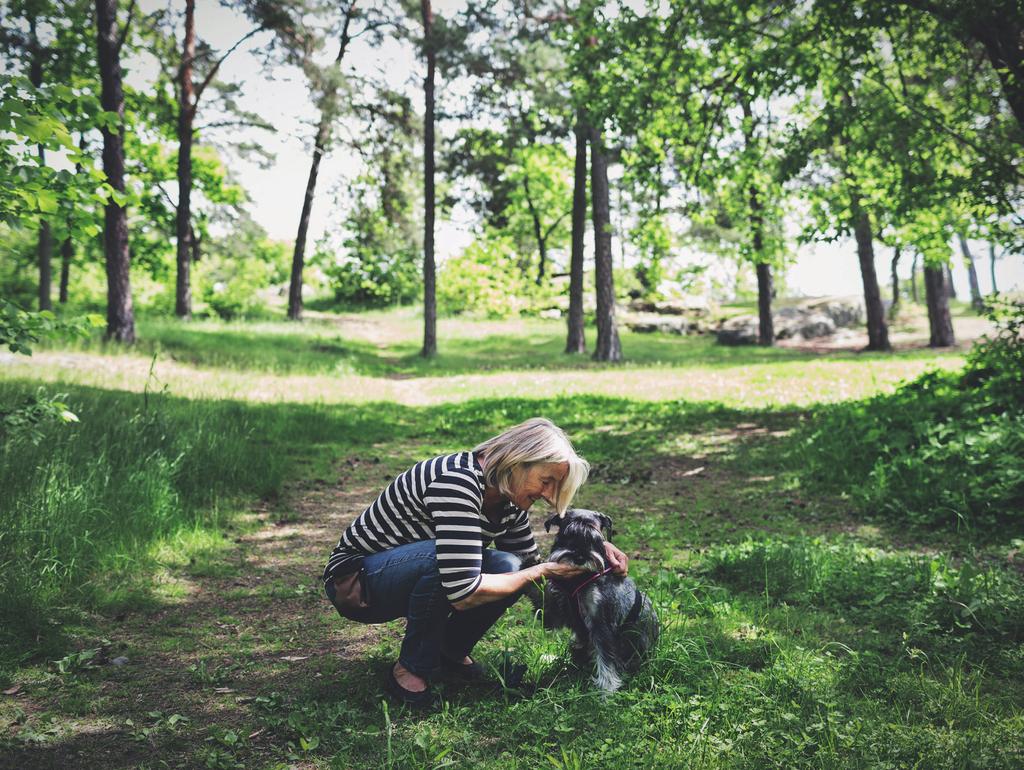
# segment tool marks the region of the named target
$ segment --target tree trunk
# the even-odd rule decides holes
[[[915,251],[912,261],[911,274],[911,285],[912,299],[915,304],[919,302],[917,283],[916,279],[917,277],[918,255]]]
[[[117,0],[95,0],[97,24],[98,60],[101,78],[101,104],[105,111],[115,113],[121,122],[113,132],[107,125],[103,129],[103,165],[108,184],[119,194],[124,194],[124,104],[117,20]],[[130,259],[126,210],[111,197],[105,205],[104,228],[104,244],[108,288],[107,295],[107,322],[106,339],[131,344],[135,339],[134,317],[130,281]]]
[[[772,313],[773,280],[771,266],[767,263],[756,263],[756,270],[758,293],[759,335],[759,345],[770,346],[774,344],[774,331]]]
[[[586,352],[583,306],[584,246],[587,206],[587,138],[589,130],[586,126],[582,110],[578,110],[574,130],[575,142],[574,186],[571,219],[571,249],[567,339],[565,352],[571,354],[581,354]]]
[[[61,270],[59,284],[59,303],[66,304],[68,300],[68,290],[70,267],[74,254],[74,246],[72,238],[68,237],[62,242],[61,249]]]
[[[289,289],[287,317],[292,320],[301,320],[303,307],[302,289],[303,285],[304,256],[311,211],[317,183],[319,166],[324,153],[330,130],[331,119],[326,112],[322,112],[314,145],[314,150],[307,181],[294,249]]]
[[[191,212],[193,127],[195,112],[195,98],[193,76],[193,67],[195,56],[195,0],[185,0],[185,24],[182,57],[179,73],[179,109],[177,127],[179,145],[177,162],[178,202],[176,216],[176,253],[177,269],[175,313],[180,318],[191,318],[191,289],[190,276],[192,240]]]
[[[51,226],[47,220],[40,220],[37,247],[37,263],[39,276],[38,287],[38,302],[39,310],[52,310],[52,260],[53,242]],[[36,17],[32,15],[29,20],[30,73],[30,82],[37,88],[42,87],[43,69],[42,49],[38,42]],[[45,166],[46,156],[44,147],[40,144],[37,149],[40,166]]]
[[[591,171],[592,217],[595,246],[596,301],[597,339],[593,358],[600,361],[617,362],[623,358],[615,320],[615,304],[609,194],[607,164],[600,129],[591,128]]]
[[[895,246],[891,263],[891,284],[892,300],[889,314],[891,319],[896,317],[899,309],[900,301],[900,292],[898,270],[898,266],[901,256],[901,246]]]
[[[53,241],[50,223],[44,220],[40,223],[40,227],[37,248],[37,252],[39,276],[38,297],[39,310],[52,310],[52,263]]]
[[[873,240],[870,217],[867,211],[860,207],[859,201],[854,200],[852,207],[854,215],[854,227],[865,301],[869,342],[867,350],[884,351],[891,350],[886,322],[878,284],[874,261]]]
[[[958,239],[961,251],[968,271],[969,285],[971,297],[971,305],[974,310],[980,312],[984,307],[978,276],[974,259],[967,242],[963,234],[958,234]]]
[[[930,331],[930,347],[947,347],[955,344],[955,340],[948,302],[949,296],[946,281],[947,272],[941,266],[930,266],[926,264],[924,268],[924,279]]]
[[[305,249],[312,206],[317,183],[319,166],[330,139],[331,127],[337,113],[336,90],[335,86],[328,86],[325,90],[320,108],[321,114],[315,139],[314,146],[293,254],[293,261],[289,289],[287,317],[292,320],[301,320],[303,305],[302,293]],[[355,5],[354,0],[348,6],[342,31],[338,54],[334,61],[335,67],[339,67],[345,55],[350,39],[349,28]]]
[[[996,277],[996,264],[997,258],[995,244],[990,242],[989,247],[990,264],[991,292],[994,294],[998,292]]]
[[[424,45],[427,67],[427,72],[424,82],[424,205],[425,209],[423,274],[424,278],[424,339],[421,353],[422,357],[433,357],[437,351],[436,328],[436,298],[434,240],[435,218],[435,124],[435,82],[436,60],[435,42],[433,38],[433,14],[430,0],[421,0],[421,11],[424,34]]]
[[[954,284],[950,265],[947,262],[942,268],[945,273],[945,286],[948,298],[953,299],[957,299],[957,292]]]
[[[769,263],[758,260],[755,264],[758,290],[759,344],[765,346],[770,346],[774,344],[774,331],[772,314],[773,282],[771,267]],[[750,194],[751,219],[753,230],[752,248],[756,259],[760,260],[764,249],[763,226],[763,208],[759,199],[756,188],[751,187]]]
[[[536,285],[540,286],[543,282],[547,257],[546,239],[544,235],[543,225],[540,215],[535,206],[532,200],[528,180],[528,175],[524,174],[522,183],[523,189],[533,226],[535,238],[537,242],[539,257],[539,261],[538,272],[535,281]]]

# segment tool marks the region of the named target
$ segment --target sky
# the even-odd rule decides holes
[[[219,75],[223,81],[244,83],[240,105],[270,120],[276,132],[243,130],[246,139],[258,141],[276,157],[272,165],[264,169],[254,160],[231,158],[230,169],[251,197],[250,211],[272,238],[293,242],[309,170],[312,139],[318,114],[310,100],[304,75],[297,68],[276,65],[271,78],[255,53],[268,44],[270,33],[258,33],[226,60]],[[846,238],[837,242],[792,246],[795,254],[785,280],[791,294],[809,296],[855,294],[861,291],[861,279],[855,244]],[[307,243],[315,243],[328,227],[344,218],[344,196],[335,195],[344,179],[359,172],[358,155],[342,145],[323,158]],[[363,72],[384,72],[392,86],[406,85],[410,93],[416,93],[422,73],[412,51],[392,43],[375,50],[356,39],[346,58],[348,66]],[[252,28],[246,20],[213,0],[197,0],[196,33],[218,50],[226,50]],[[458,253],[471,242],[474,221],[469,212],[456,210],[451,221],[437,221],[436,246],[439,261]],[[997,282],[1001,291],[1024,288],[1024,256],[1008,256],[997,263]],[[987,243],[970,241],[983,294],[990,290]],[[888,283],[890,251],[876,244],[876,267],[881,285]],[[962,297],[967,295],[967,273],[957,250],[953,263],[953,280]],[[434,0],[436,13],[450,13],[462,5],[456,0]],[[166,0],[143,0],[139,6],[145,11],[166,6]],[[139,61],[131,77],[146,78],[148,67]],[[902,260],[902,278],[909,277],[910,259]],[[438,90],[439,103],[443,103],[446,87],[442,82]],[[220,140],[234,138],[221,134]],[[419,107],[422,98],[413,101]],[[614,246],[616,255],[622,246]]]

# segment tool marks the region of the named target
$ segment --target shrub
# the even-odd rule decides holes
[[[510,237],[490,234],[475,241],[459,255],[445,262],[438,278],[437,299],[439,312],[446,314],[472,313],[492,318],[507,318],[554,304],[552,290],[546,285],[538,286],[524,271],[514,243]]]
[[[975,346],[962,373],[929,372],[893,393],[862,401],[823,407],[803,434],[802,463],[809,482],[848,493],[864,511],[878,512],[919,525],[979,528],[1012,521],[1019,528],[1024,518],[1024,302],[995,304],[988,312],[997,324],[997,332]]]

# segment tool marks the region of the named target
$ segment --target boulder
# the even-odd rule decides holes
[[[805,339],[811,339],[823,337],[833,334],[836,330],[837,326],[831,317],[823,313],[811,313],[804,317],[799,328],[799,335]]]
[[[745,315],[736,317],[726,320],[716,331],[716,339],[719,344],[728,345],[734,345],[757,344],[759,334],[759,320],[756,316]]]

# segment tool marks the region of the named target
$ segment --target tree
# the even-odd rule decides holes
[[[926,263],[924,269],[924,279],[928,311],[930,334],[929,346],[934,347],[947,347],[955,344],[955,338],[948,303],[948,289],[946,285],[946,273],[944,265],[930,265]]]
[[[261,30],[260,25],[249,31],[215,60],[211,61],[200,82],[195,82],[197,55],[195,19],[196,0],[185,0],[182,52],[176,78],[178,107],[177,124],[178,149],[177,164],[178,197],[176,209],[176,263],[177,267],[175,313],[180,318],[191,318],[192,293],[190,272],[195,249],[192,207],[193,178],[192,157],[195,134],[195,120],[200,103],[207,89],[213,81],[224,61],[244,42]],[[204,50],[204,58],[210,58],[210,51]]]
[[[586,343],[584,331],[583,296],[584,269],[584,243],[587,207],[586,181],[587,177],[587,152],[589,129],[585,122],[585,116],[582,109],[578,109],[574,131],[575,149],[573,195],[571,219],[571,246],[569,296],[567,319],[567,339],[565,352],[571,354],[581,354],[586,352]]]
[[[962,233],[958,233],[957,236],[962,256],[968,271],[972,308],[976,311],[981,311],[984,307],[984,301],[982,297],[976,268],[973,256],[970,250],[965,237]]]
[[[312,156],[294,248],[289,288],[288,317],[293,320],[300,320],[302,313],[302,291],[306,244],[309,224],[321,161],[330,144],[333,125],[340,113],[339,94],[339,80],[341,76],[341,66],[353,36],[350,30],[356,11],[356,0],[352,0],[343,6],[338,52],[334,59],[332,69],[321,71],[311,64],[307,64],[306,68],[315,89],[320,94],[319,101],[320,117],[314,142]]]
[[[591,126],[590,142],[591,162],[592,220],[595,246],[595,274],[597,339],[595,345],[594,360],[610,362],[620,362],[623,357],[615,319],[615,298],[612,253],[612,228],[610,220],[610,212],[607,161],[601,129]]]
[[[126,204],[128,197],[125,191],[124,122],[124,99],[120,58],[120,51],[132,16],[120,33],[117,24],[117,0],[95,0],[99,66],[101,77],[101,102],[104,110],[114,116],[103,125],[103,165],[108,187],[108,199],[105,207],[104,226],[104,245],[107,279],[107,339],[130,344],[135,341],[134,316],[130,280],[130,261]]]
[[[424,185],[423,294],[424,335],[421,353],[422,357],[433,357],[437,351],[436,326],[437,315],[434,240],[436,206],[435,193],[435,77],[437,62],[437,42],[434,32],[434,14],[430,0],[420,0],[423,35],[422,42],[422,52],[426,65],[426,74],[424,78]]]

